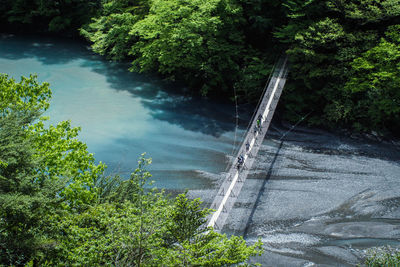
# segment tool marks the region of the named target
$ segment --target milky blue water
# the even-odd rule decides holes
[[[18,80],[22,76],[27,76],[31,73],[37,73],[39,81],[49,82],[53,91],[50,109],[44,114],[50,117],[50,124],[63,120],[71,120],[72,125],[83,127],[79,138],[88,145],[88,150],[95,154],[96,160],[105,162],[108,166],[107,173],[119,173],[127,177],[136,166],[139,155],[144,152],[154,160],[150,168],[157,187],[177,189],[208,187],[210,182],[203,173],[217,174],[226,168],[226,154],[231,153],[235,126],[234,105],[227,103],[219,103],[183,95],[182,88],[175,84],[165,82],[153,76],[136,74],[127,71],[129,64],[110,62],[90,51],[85,43],[72,40],[33,36],[0,35],[0,73],[5,73]]]

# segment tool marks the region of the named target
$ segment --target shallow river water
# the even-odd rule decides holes
[[[279,138],[291,127],[284,123],[275,122],[263,144],[253,172],[246,182],[225,227],[225,232],[244,235],[249,243],[260,238],[264,243],[265,254],[255,259],[264,266],[354,266],[361,261],[366,247],[387,245],[400,247],[400,152],[399,143],[355,138],[316,129],[297,127],[280,142]],[[219,103],[187,96],[174,89],[175,85],[167,83],[153,77],[134,74],[127,71],[128,65],[112,63],[94,54],[82,43],[51,38],[2,35],[0,39],[0,73],[6,73],[17,79],[22,75],[37,73],[40,81],[49,81],[54,92],[51,109],[45,114],[51,117],[51,123],[67,119],[82,127],[81,140],[87,143],[89,151],[95,153],[96,159],[107,163],[109,173],[119,172],[126,176],[132,171],[141,152],[145,152],[154,159],[151,169],[156,186],[180,191],[189,187],[191,196],[204,198],[206,204],[211,202],[221,180],[235,140],[234,107],[230,104]]]

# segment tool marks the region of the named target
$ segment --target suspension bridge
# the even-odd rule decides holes
[[[278,62],[275,67],[269,81],[264,89],[263,95],[251,119],[248,127],[240,146],[237,150],[236,155],[232,160],[228,171],[226,177],[222,183],[211,205],[211,209],[214,209],[215,211],[208,220],[208,227],[212,227],[218,231],[222,230],[229,213],[237,199],[244,183],[245,182],[255,160],[269,127],[279,100],[282,91],[285,84],[288,70],[287,61],[287,56]]]

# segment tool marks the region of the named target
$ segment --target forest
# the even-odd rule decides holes
[[[194,93],[210,97],[224,97],[237,98],[239,102],[257,102],[274,63],[280,55],[287,53],[291,64],[289,81],[279,107],[283,112],[285,119],[294,122],[309,113],[308,124],[329,128],[345,128],[359,132],[372,132],[379,135],[398,135],[400,127],[400,22],[400,0],[287,0],[283,1],[271,0],[106,0],[59,0],[55,1],[33,0],[5,0],[0,9],[0,18],[3,30],[32,31],[87,38],[94,51],[110,59],[131,62],[131,71],[158,73],[166,79],[184,82]]]
[[[29,32],[60,35],[87,40],[95,52],[111,60],[131,62],[131,72],[154,72],[168,80],[182,82],[195,94],[208,97],[237,99],[241,103],[257,101],[275,62],[283,54],[287,54],[290,62],[290,76],[279,107],[286,120],[295,122],[307,113],[308,124],[332,129],[342,128],[385,136],[399,136],[400,130],[400,0],[184,0],[3,0],[0,6],[0,31],[5,32]],[[152,160],[143,155],[139,158],[137,167],[127,181],[117,175],[105,176],[105,163],[96,163],[94,156],[88,152],[86,144],[78,140],[79,128],[72,127],[67,120],[46,128],[43,114],[49,107],[51,92],[48,83],[39,83],[35,74],[17,81],[0,73],[0,265],[13,266],[107,265],[120,266],[227,266],[247,264],[249,258],[263,253],[261,241],[248,245],[242,237],[224,235],[203,227],[210,210],[204,209],[199,199],[190,200],[185,193],[172,198],[161,190],[151,189],[151,175],[146,169]],[[379,267],[381,259],[372,257],[366,262]]]

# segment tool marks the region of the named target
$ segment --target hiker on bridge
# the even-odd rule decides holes
[[[259,114],[257,120],[257,126],[259,129],[260,131],[261,129],[261,125],[263,118],[261,114]]]
[[[244,158],[242,154],[238,157],[237,169],[240,170],[241,167],[244,163]]]
[[[238,163],[243,164],[244,162],[244,158],[242,154],[238,157]]]
[[[246,149],[246,152],[249,152],[250,148],[250,145],[248,141],[247,141],[245,145]]]

